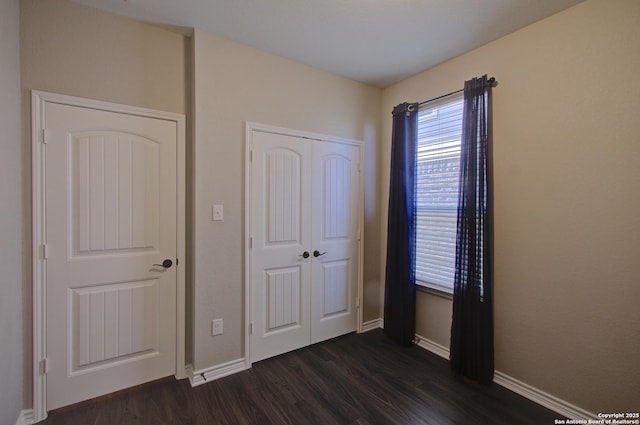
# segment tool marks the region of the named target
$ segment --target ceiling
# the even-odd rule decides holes
[[[358,81],[382,88],[567,8],[585,0],[177,0],[73,0],[78,3],[149,22],[199,29],[247,45]]]

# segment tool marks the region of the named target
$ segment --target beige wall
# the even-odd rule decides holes
[[[39,90],[185,114],[187,99],[185,65],[189,57],[188,42],[184,36],[167,30],[85,7],[65,0],[20,0],[21,58],[23,137],[23,171],[24,211],[30,211],[30,90]],[[25,352],[24,368],[25,384],[24,402],[26,407],[31,406],[31,339],[30,226],[30,217],[27,213],[22,221],[25,250],[24,258],[25,288],[24,328]]]
[[[638,305],[640,298],[640,133],[640,3],[636,0],[590,0],[404,81],[383,91],[382,140],[390,140],[390,121],[385,113],[402,101],[421,101],[461,88],[466,79],[486,73],[497,78],[499,85],[494,91],[495,296],[496,370],[592,412],[637,411],[640,382],[640,309]],[[418,332],[449,347],[450,301],[434,299],[432,295],[418,295]],[[388,180],[389,145],[385,142],[381,149],[383,182]],[[386,194],[382,184],[381,209],[386,218]]]
[[[23,97],[29,94],[27,90],[34,89],[172,112],[185,113],[186,98],[185,85],[185,66],[188,56],[185,37],[181,35],[161,28],[75,4],[67,0],[21,0]]]
[[[243,237],[244,194],[244,124],[248,121],[332,135],[364,141],[368,161],[365,170],[365,190],[367,194],[365,237],[377,244],[378,219],[376,209],[376,172],[380,90],[339,77],[196,30],[194,35],[195,107],[195,247],[194,336],[193,367],[199,370],[243,357],[244,289]],[[377,260],[366,265],[365,292],[373,290],[375,296],[370,298],[365,314],[372,318],[378,317]],[[224,335],[210,337],[210,322],[216,318],[224,318]],[[214,203],[224,205],[225,221],[211,222],[211,207]],[[364,256],[375,260],[379,249],[368,246]]]
[[[23,300],[22,245],[22,177],[22,159],[20,115],[20,83],[19,0],[0,0],[0,94],[0,198],[0,271],[0,408],[0,423],[14,424],[22,409],[23,365],[22,307]]]

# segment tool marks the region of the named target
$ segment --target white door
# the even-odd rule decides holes
[[[359,157],[359,148],[351,145],[322,141],[313,144],[312,250],[311,344],[355,331],[357,323],[357,310],[356,306],[359,263],[359,173],[358,169]]]
[[[252,195],[251,216],[253,232],[251,263],[252,350],[251,356],[253,362],[309,345],[310,325],[311,234],[311,144],[309,140],[263,132],[253,132],[252,177]]]
[[[47,410],[53,409],[176,373],[176,267],[163,260],[176,261],[176,174],[177,135],[176,122],[54,103],[47,103],[45,113],[46,144],[45,149],[46,284]]]
[[[337,143],[260,131],[252,131],[251,192],[251,229],[252,245],[250,253],[251,293],[251,362],[257,361],[357,330],[357,296],[359,276],[359,197],[360,178],[358,168],[360,147],[349,144]]]

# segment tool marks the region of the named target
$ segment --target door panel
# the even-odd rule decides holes
[[[322,319],[328,318],[337,314],[348,313],[349,307],[350,295],[349,291],[350,287],[349,282],[349,261],[341,261],[326,262],[320,263],[320,268],[322,272],[321,277],[316,283],[323,288],[321,314]]]
[[[49,253],[47,260],[47,355],[50,365],[47,377],[47,408],[53,409],[175,373],[176,269],[154,266],[166,258],[176,259],[176,122],[52,103],[48,103],[45,112],[48,141],[46,145],[46,241]]]
[[[300,268],[298,267],[291,268],[279,269],[266,271],[266,287],[267,301],[265,306],[267,322],[265,325],[265,334],[268,335],[286,328],[294,327],[300,324],[301,303],[300,296],[301,291]]]
[[[114,250],[157,249],[158,234],[159,182],[158,174],[159,152],[158,143],[130,133],[111,131],[89,133],[85,132],[70,134],[72,154],[71,168],[73,191],[73,204],[74,222],[77,228],[71,230],[78,235],[74,239],[74,254],[79,255]]]
[[[157,281],[144,281],[113,285],[102,285],[95,287],[71,289],[71,322],[73,327],[71,336],[72,340],[71,345],[74,349],[72,362],[71,375],[86,371],[92,367],[103,366],[110,361],[118,361],[127,356],[151,353],[157,344],[159,330],[154,319],[158,314],[158,288]]]
[[[308,140],[262,132],[253,132],[251,224],[253,238],[251,256],[251,306],[253,326],[251,360],[256,361],[308,345],[309,338],[310,257],[306,259],[301,256],[311,243],[310,219],[311,147]]]
[[[312,263],[311,334],[311,344],[354,331],[357,326],[357,290],[359,258],[358,240],[359,222],[359,147],[326,141],[313,143],[313,183],[312,230],[313,250],[320,254]]]

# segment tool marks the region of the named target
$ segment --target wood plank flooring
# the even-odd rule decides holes
[[[249,370],[192,388],[187,380],[178,381],[168,378],[52,412],[42,425],[152,425],[173,424],[188,425],[225,424],[357,424],[361,425],[384,424],[539,425],[552,424],[559,415],[527,400],[497,385],[488,388],[452,375],[447,361],[418,347],[399,347],[385,337],[380,329],[363,334],[351,334],[256,363]]]

